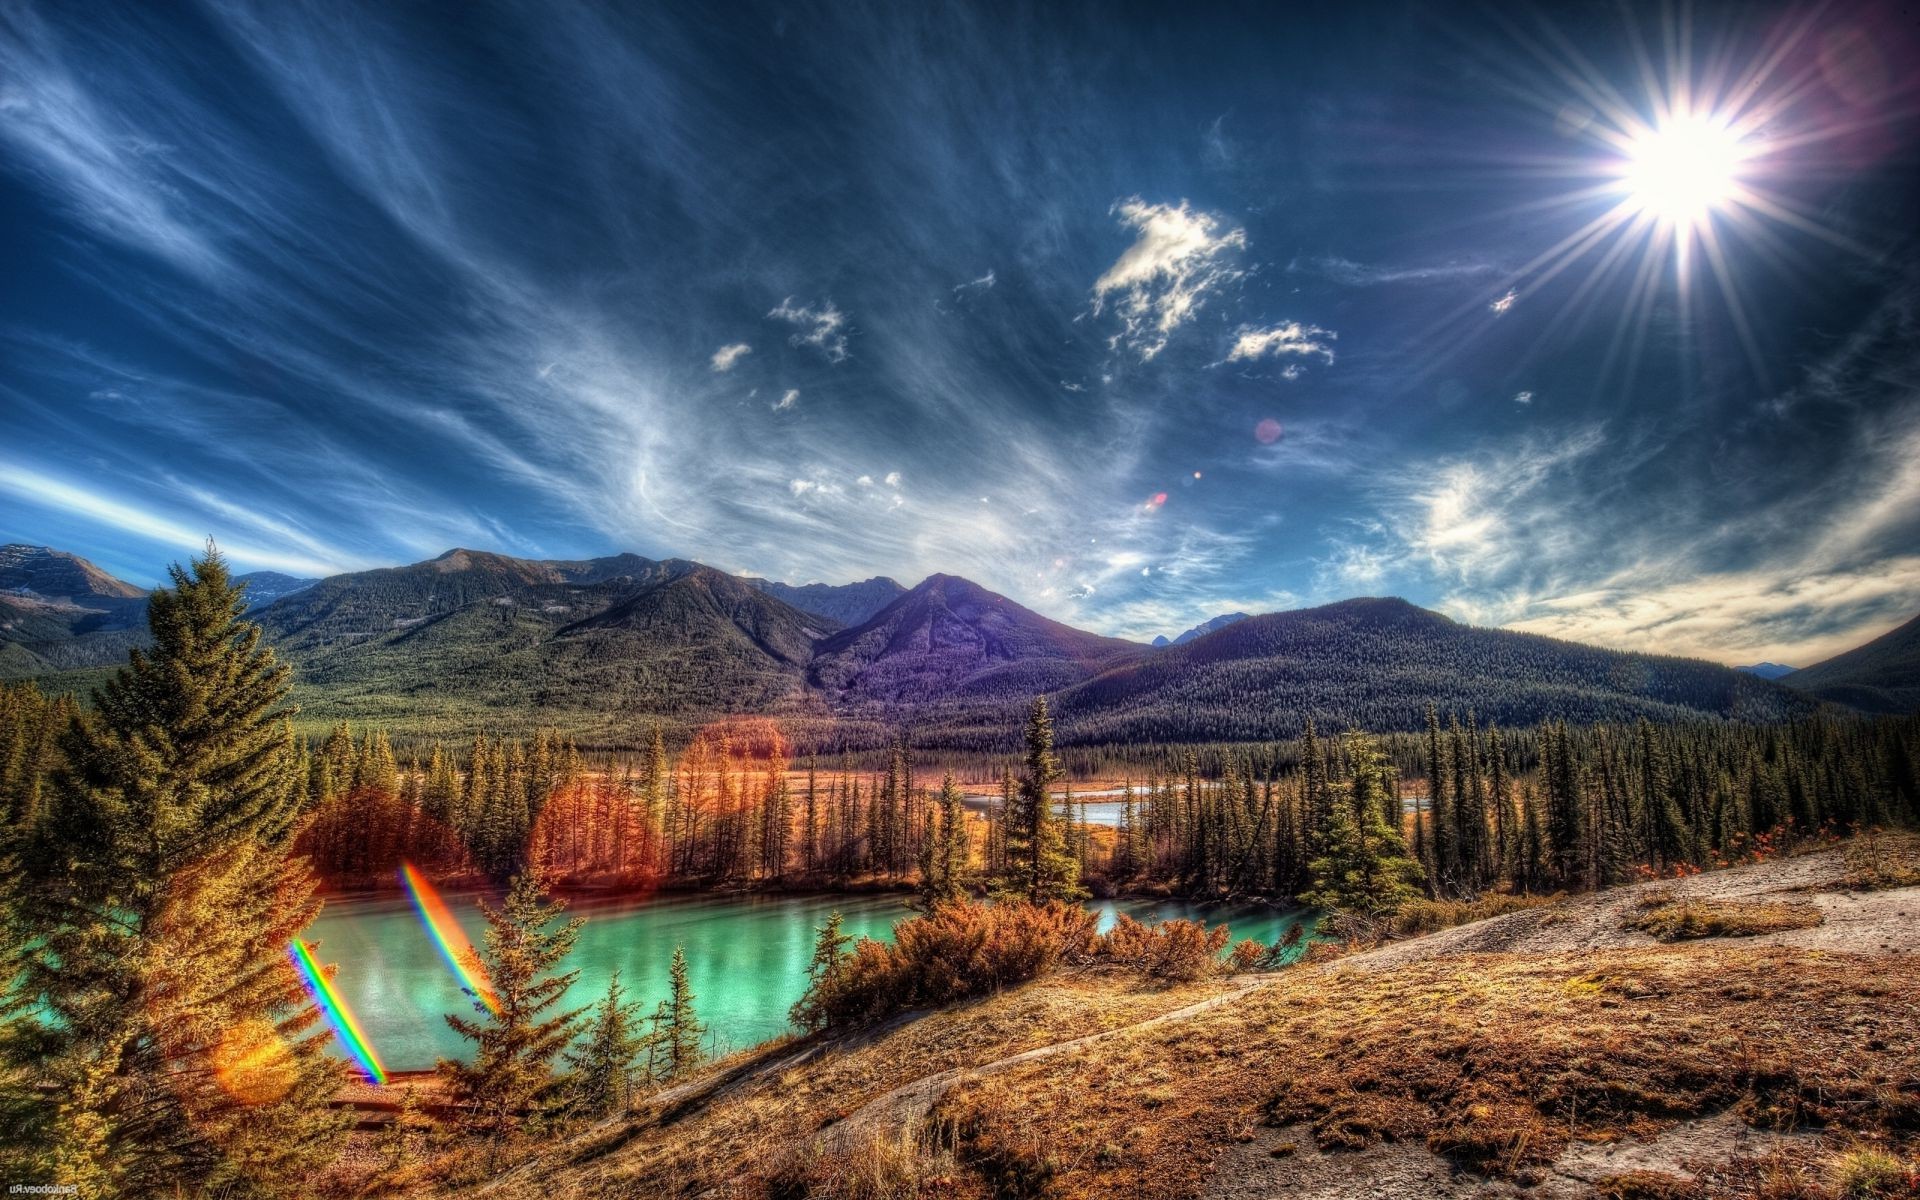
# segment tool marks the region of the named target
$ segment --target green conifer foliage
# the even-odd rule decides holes
[[[1348,801],[1334,804],[1324,840],[1323,853],[1311,864],[1312,888],[1301,897],[1304,902],[1334,913],[1373,921],[1388,915],[1415,895],[1420,876],[1419,865],[1407,856],[1401,834],[1384,820],[1382,798],[1386,790],[1387,768],[1383,755],[1366,735],[1350,734],[1346,743],[1352,771]]]
[[[340,1076],[286,953],[288,944],[319,912],[312,879],[287,852],[307,794],[284,705],[289,672],[263,647],[222,558],[211,547],[149,601],[152,643],[96,693],[93,712],[70,719],[42,812],[16,841],[23,882],[13,905],[19,929],[33,946],[19,986],[50,1018],[34,1069],[61,1097],[30,1170],[90,1194],[144,1194],[161,1189],[237,1187],[259,1195],[298,1194],[308,1174],[337,1151],[342,1122],[323,1106]]]
[[[583,918],[561,919],[565,902],[549,900],[537,869],[515,876],[501,906],[480,902],[486,925],[482,961],[496,1006],[474,997],[474,1015],[448,1014],[445,1019],[455,1032],[476,1045],[472,1063],[442,1060],[438,1067],[455,1102],[469,1107],[471,1125],[497,1138],[510,1134],[550,1105],[561,1082],[552,1065],[577,1034],[585,1008],[564,1010],[558,1006],[579,972],[560,970],[577,939]]]
[[[1035,700],[1025,727],[1025,769],[1018,786],[1014,808],[1008,819],[1006,855],[1009,866],[1001,884],[1005,891],[1036,903],[1079,899],[1084,893],[1079,884],[1079,864],[1067,847],[1063,832],[1051,806],[1051,790],[1063,773],[1054,750],[1053,728],[1044,696]]]
[[[638,1002],[627,1002],[617,969],[609,981],[608,990],[592,1011],[583,1043],[563,1055],[569,1068],[570,1099],[576,1110],[591,1117],[603,1117],[626,1111],[630,1107],[633,1065],[647,1047],[648,1034],[642,1033]]]

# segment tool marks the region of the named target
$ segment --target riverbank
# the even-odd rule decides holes
[[[906,895],[896,892],[787,894],[759,892],[612,894],[577,901],[568,914],[586,917],[568,966],[580,973],[565,1003],[589,1004],[603,993],[614,971],[644,1013],[667,994],[669,963],[676,949],[684,953],[700,1019],[712,1030],[707,1050],[719,1056],[789,1033],[788,1009],[803,994],[816,931],[837,911],[847,936],[891,940],[895,923],[915,915]],[[443,1057],[463,1057],[470,1048],[447,1028],[443,1014],[472,1012],[473,1004],[405,895],[385,893],[330,903],[306,935],[324,961],[337,964],[336,985],[355,1012],[373,1050],[388,1070],[424,1070]],[[1123,914],[1145,921],[1184,918],[1229,925],[1235,935],[1269,944],[1315,919],[1310,911],[1257,904],[1204,906],[1177,899],[1090,900],[1103,928]],[[444,893],[453,918],[472,945],[483,945],[484,925],[472,893]]]
[[[532,1154],[475,1193],[504,1200],[639,1194],[838,1195],[857,1177],[968,1199],[1006,1192],[1011,1180],[1044,1181],[1046,1195],[1210,1198],[1407,1196],[1750,1195],[1768,1178],[1791,1188],[1766,1195],[1837,1196],[1836,1177],[1866,1150],[1911,1164],[1920,1109],[1920,888],[1874,886],[1837,851],[1563,901],[1314,966],[1243,979],[1158,989],[1117,971],[1065,972],[997,996],[836,1039],[778,1045],[741,1055],[685,1086],[647,1098],[638,1112]],[[1644,909],[1677,902],[1814,906],[1823,920],[1806,931],[1664,943],[1624,925]]]

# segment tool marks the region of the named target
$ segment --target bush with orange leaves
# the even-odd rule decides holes
[[[1169,920],[1148,926],[1123,913],[1110,931],[1096,940],[1094,957],[1139,971],[1154,978],[1177,982],[1191,982],[1221,971],[1224,966],[1220,956],[1230,937],[1229,927],[1223,924],[1210,929],[1202,922],[1181,919]]]
[[[1069,959],[1084,957],[1095,943],[1096,915],[1069,904],[953,902],[939,905],[926,915],[896,923],[892,945],[864,938],[819,977],[796,1008],[796,1018],[807,1028],[842,1027],[865,1024],[911,1008],[936,1006],[991,993],[1041,976]]]

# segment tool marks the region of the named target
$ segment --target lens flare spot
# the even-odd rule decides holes
[[[211,1064],[216,1081],[222,1090],[239,1103],[251,1106],[272,1104],[287,1095],[297,1080],[298,1068],[292,1051],[271,1022],[256,1018],[245,1021],[226,1032],[212,1051]]]
[[[289,946],[289,955],[298,974],[340,1041],[353,1056],[370,1082],[384,1087],[388,1076],[345,999],[327,978],[306,944],[297,937]]]
[[[498,1014],[501,1003],[491,987],[478,954],[437,890],[412,864],[403,862],[400,871],[401,880],[429,933],[447,964],[464,988],[491,1012]]]
[[[1255,440],[1264,445],[1270,445],[1280,440],[1283,434],[1283,429],[1281,423],[1271,418],[1261,420],[1255,427],[1254,432]]]

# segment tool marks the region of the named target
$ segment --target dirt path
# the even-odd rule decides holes
[[[1032,1049],[984,1064],[954,1068],[911,1081],[873,1099],[818,1135],[812,1145],[826,1153],[847,1152],[872,1137],[896,1135],[900,1130],[914,1128],[923,1123],[940,1097],[962,1080],[983,1077],[1023,1064],[1066,1053],[1101,1041],[1189,1018],[1237,999],[1276,981],[1274,975],[1247,975],[1227,978],[1228,991],[1136,1023]]]
[[[1741,946],[1782,945],[1829,952],[1871,954],[1920,954],[1920,888],[1853,893],[1841,889],[1847,866],[1839,849],[1688,877],[1629,885],[1435,933],[1350,956],[1332,965],[1341,969],[1381,970],[1444,956],[1489,953],[1549,954],[1573,951],[1644,947],[1658,944],[1651,936],[1625,927],[1650,895],[1668,893],[1677,899],[1811,903],[1820,910],[1824,921],[1816,927],[1738,939]]]

